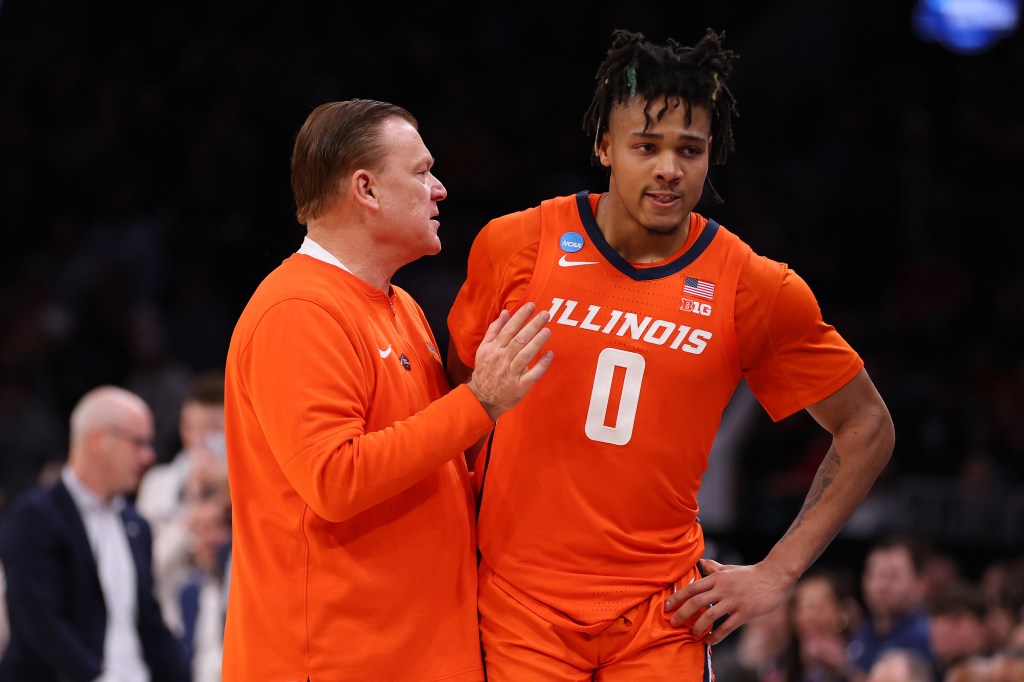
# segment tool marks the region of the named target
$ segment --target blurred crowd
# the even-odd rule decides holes
[[[0,7],[0,219],[6,246],[0,259],[0,503],[55,472],[67,448],[66,416],[78,396],[99,383],[119,384],[141,395],[154,408],[159,462],[172,468],[194,444],[181,429],[196,379],[222,369],[230,331],[249,291],[302,241],[287,186],[291,134],[312,107],[326,100],[362,96],[395,101],[416,114],[450,196],[441,206],[443,253],[407,266],[395,279],[421,301],[442,347],[447,345],[445,315],[463,275],[469,240],[489,217],[532,205],[545,196],[598,187],[580,126],[594,61],[618,26],[687,41],[713,24],[741,56],[732,87],[739,103],[736,154],[710,177],[725,204],[705,200],[699,210],[738,232],[760,253],[789,263],[817,291],[824,314],[863,352],[869,371],[893,413],[898,441],[892,463],[837,543],[844,559],[858,558],[872,539],[897,530],[925,539],[946,555],[994,614],[999,575],[1020,577],[1016,554],[1024,542],[1024,274],[1018,187],[1024,155],[1024,124],[1016,92],[1024,74],[1024,42],[1019,33],[969,58],[917,40],[910,32],[910,3],[768,2],[755,11],[725,2],[668,20],[661,11],[598,2],[583,14],[547,2],[476,8],[458,33],[441,12],[388,17],[383,26],[376,9],[338,3],[186,2],[155,6],[117,1],[83,4],[50,0],[5,0]],[[707,503],[710,536],[735,551],[748,552],[789,526],[827,445],[823,432],[802,413],[775,425],[740,390],[726,422],[740,424],[711,459],[719,497]],[[225,536],[224,491],[211,484],[179,530],[198,548]],[[1020,644],[1020,628],[987,636],[977,653],[989,658]],[[208,548],[187,560],[206,571],[221,572],[227,557]],[[843,611],[849,633],[865,615]],[[785,631],[796,640],[794,602]],[[200,444],[216,462],[217,439]]]
[[[1016,682],[1024,678],[1024,556],[989,563],[976,581],[961,574],[954,558],[913,537],[889,534],[873,542],[858,568],[816,565],[800,579],[783,607],[744,626],[714,652],[717,678],[731,682]]]

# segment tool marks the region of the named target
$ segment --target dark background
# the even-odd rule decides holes
[[[726,32],[725,44],[740,55],[730,86],[738,101],[737,152],[710,177],[725,203],[704,200],[698,210],[742,235],[759,253],[788,263],[813,286],[825,315],[862,354],[894,417],[899,437],[894,458],[860,515],[827,555],[842,561],[886,529],[910,530],[964,559],[1018,550],[1024,541],[1024,364],[1021,351],[1024,298],[1020,201],[1024,134],[1020,104],[1024,47],[1019,31],[983,53],[964,55],[913,35],[911,2],[624,3],[420,3],[407,10],[391,3],[225,1],[160,3],[117,1],[4,0],[0,14],[0,483],[9,497],[65,457],[67,414],[82,392],[104,381],[127,386],[147,397],[157,412],[161,460],[175,452],[177,409],[190,376],[222,366],[233,322],[261,278],[299,246],[304,231],[294,221],[287,166],[294,135],[311,109],[324,101],[360,97],[390,100],[413,111],[450,197],[441,205],[442,254],[408,265],[395,279],[420,300],[445,348],[445,315],[463,276],[470,240],[488,218],[561,194],[607,186],[591,163],[581,121],[613,29],[622,27],[692,45],[709,26]],[[804,413],[773,425],[758,407],[729,460],[728,521],[708,529],[713,541],[753,559],[783,533],[797,510],[828,440]]]

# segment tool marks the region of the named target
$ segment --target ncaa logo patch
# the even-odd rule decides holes
[[[563,233],[559,241],[559,245],[562,250],[568,253],[574,253],[580,251],[583,247],[585,242],[582,235],[573,231]]]

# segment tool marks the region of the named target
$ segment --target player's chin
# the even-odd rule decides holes
[[[688,215],[689,211],[683,211],[681,203],[677,203],[672,206],[655,206],[649,205],[638,215],[647,229],[660,232],[671,232],[677,229]]]
[[[644,225],[644,229],[650,234],[660,236],[672,236],[679,233],[683,222],[676,220],[649,220]]]

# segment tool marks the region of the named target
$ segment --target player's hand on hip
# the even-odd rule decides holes
[[[725,565],[706,559],[701,561],[705,576],[682,587],[669,597],[664,607],[666,614],[671,614],[669,622],[674,627],[681,627],[695,614],[700,614],[692,626],[692,631],[712,645],[718,644],[744,623],[770,612],[782,604],[792,584],[788,577],[777,573],[763,562],[752,566]]]
[[[550,337],[551,331],[545,327],[551,316],[546,310],[533,315],[537,307],[533,302],[524,304],[513,316],[503,310],[495,321],[491,323],[476,353],[474,371],[467,384],[493,419],[515,406],[544,374],[552,362],[553,354],[550,350],[540,354],[542,348]]]

